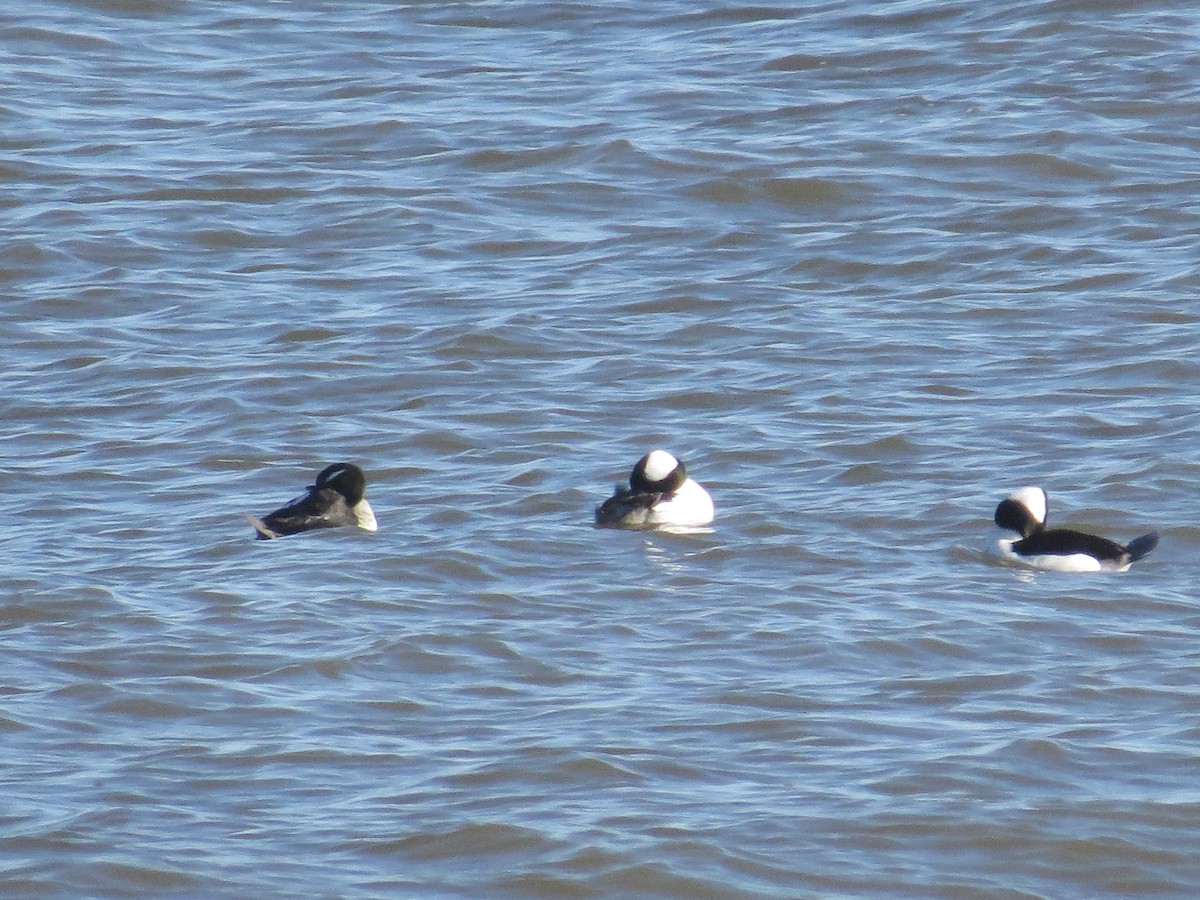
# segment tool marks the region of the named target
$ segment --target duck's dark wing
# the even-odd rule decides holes
[[[1118,561],[1126,555],[1126,548],[1116,542],[1097,536],[1069,529],[1047,529],[1036,532],[1028,537],[1013,544],[1011,549],[1018,554],[1026,556],[1086,554],[1102,561]]]
[[[595,517],[597,525],[618,525],[624,522],[629,515],[638,511],[649,511],[665,496],[660,492],[635,492],[631,488],[619,486],[613,496],[603,502],[596,508]]]
[[[355,524],[356,519],[343,497],[337,491],[327,488],[312,491],[266,516],[259,522],[253,522],[260,539],[294,534],[309,530]]]

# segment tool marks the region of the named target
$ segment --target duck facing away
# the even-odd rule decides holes
[[[1020,536],[1019,540],[1004,538],[997,541],[997,547],[1004,558],[1040,569],[1068,572],[1124,571],[1155,548],[1160,538],[1156,531],[1134,539],[1125,545],[1097,536],[1067,528],[1047,528],[1048,500],[1046,492],[1038,487],[1023,487],[998,504],[994,517],[995,524]]]
[[[630,474],[628,487],[618,484],[613,495],[595,509],[595,524],[599,527],[630,528],[688,528],[706,526],[715,518],[713,502],[706,490],[688,476],[684,463],[666,451],[653,450],[638,461]]]
[[[261,519],[251,516],[247,517],[256,530],[258,539],[271,539],[315,529],[352,525],[367,531],[377,531],[377,524],[374,512],[365,498],[366,479],[359,466],[349,463],[336,463],[323,469],[305,493]]]

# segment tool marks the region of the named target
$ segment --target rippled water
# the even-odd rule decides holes
[[[4,896],[995,897],[1194,896],[1200,888],[1197,452],[1200,25],[1190,4],[862,2],[766,6],[671,3],[185,3],[172,0],[10,3],[0,15],[0,201],[4,567],[0,574],[1,892]],[[1089,525],[1122,540],[1158,527],[1162,546],[1125,576],[1022,575],[983,554],[995,502],[1026,482],[1047,487],[1054,521]],[[686,537],[593,530],[591,508],[654,445],[678,452],[718,503],[714,532]],[[327,532],[257,543],[242,514],[271,511],[338,459],[366,468],[380,533]]]

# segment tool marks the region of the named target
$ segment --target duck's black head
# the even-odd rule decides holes
[[[358,466],[350,463],[337,463],[327,467],[319,473],[314,484],[314,489],[330,488],[343,496],[348,504],[353,507],[363,499],[365,492],[366,482],[364,474]]]
[[[687,473],[683,462],[664,450],[653,450],[637,462],[630,476],[630,485],[635,492],[656,493],[671,493],[678,490],[687,479]]]
[[[1024,487],[1012,494],[997,506],[994,517],[995,525],[1017,533],[1026,538],[1044,527],[1048,511],[1048,498],[1044,490],[1038,487]]]

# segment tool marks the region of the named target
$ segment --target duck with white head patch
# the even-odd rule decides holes
[[[315,529],[346,526],[352,525],[367,531],[377,531],[377,524],[374,512],[365,498],[366,479],[359,466],[349,463],[339,463],[328,466],[319,473],[314,483],[304,494],[261,519],[247,517],[256,530],[258,539],[271,539]]]
[[[1003,558],[1039,569],[1066,572],[1126,571],[1132,563],[1147,555],[1158,544],[1159,536],[1155,531],[1139,537],[1125,545],[1097,536],[1067,528],[1047,528],[1048,500],[1046,492],[1039,487],[1023,487],[999,503],[993,519],[999,527],[1018,534],[1020,538],[1003,538],[997,541],[997,546]]]
[[[637,462],[630,475],[628,487],[618,484],[613,495],[595,509],[595,524],[599,527],[634,528],[688,528],[706,526],[714,519],[713,502],[706,490],[688,476],[684,463],[664,450],[653,450]]]

